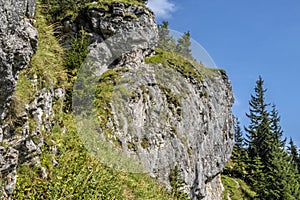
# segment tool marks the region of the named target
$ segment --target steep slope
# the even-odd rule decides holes
[[[154,188],[152,198],[161,199],[184,198],[184,192],[194,199],[222,199],[222,185],[219,175],[230,156],[233,143],[233,117],[231,111],[233,100],[230,83],[224,71],[215,69],[208,69],[200,64],[161,50],[154,51],[158,37],[158,33],[153,14],[141,4],[123,3],[92,3],[88,2],[85,7],[62,20],[64,37],[60,42],[66,51],[71,48],[74,39],[84,35],[83,39],[90,42],[88,55],[97,65],[93,69],[98,78],[94,89],[91,85],[83,85],[89,92],[97,92],[95,104],[97,109],[99,131],[97,136],[115,149],[130,155],[133,163],[138,162],[149,175],[156,178],[172,192],[172,196],[153,183],[144,188]],[[8,80],[1,85],[1,105],[0,110],[4,120],[0,122],[1,146],[0,169],[3,187],[3,198],[35,198],[42,194],[49,195],[54,199],[60,195],[79,197],[82,191],[73,189],[83,182],[82,187],[91,188],[90,199],[94,191],[100,192],[98,198],[137,199],[150,198],[150,194],[136,192],[136,185],[142,186],[146,183],[134,184],[130,180],[131,175],[120,173],[103,166],[84,150],[83,145],[100,160],[108,165],[107,160],[101,160],[94,151],[96,146],[89,146],[88,133],[89,127],[81,126],[77,135],[69,113],[63,112],[65,91],[71,92],[70,85],[75,80],[81,80],[80,76],[76,77],[77,69],[64,68],[63,51],[53,34],[53,26],[47,26],[42,16],[35,21],[40,33],[38,51],[31,63],[31,68],[20,75],[20,80],[12,107],[7,110],[17,77],[18,70],[26,67],[36,47],[36,33],[26,17],[25,32],[20,32],[22,48],[17,47],[13,50],[1,47],[2,55],[1,74],[10,74],[1,80]],[[25,1],[18,1],[27,5],[27,17],[32,17],[35,4]],[[103,178],[110,174],[115,177],[108,180],[110,184],[100,187],[104,183],[97,174],[103,172]],[[15,38],[13,34],[2,35],[0,37],[2,44]],[[8,2],[7,5],[1,5],[0,9],[19,8]],[[17,165],[20,172],[16,194],[12,195],[17,181]],[[14,55],[15,60],[5,60],[7,52]],[[72,154],[81,164],[75,165],[76,160],[68,159]],[[106,51],[99,51],[103,46],[102,41],[106,41]],[[75,104],[74,111],[86,104]],[[108,194],[106,186],[112,188],[113,194]],[[8,85],[7,81],[13,83],[9,89],[2,87]],[[74,78],[68,81],[66,72]],[[90,181],[95,181],[95,189],[90,185]],[[76,121],[81,116],[74,112]],[[121,182],[123,186],[117,187],[116,182]],[[88,169],[92,171],[86,174],[82,172]],[[26,14],[20,11],[19,18]],[[94,103],[95,93],[91,93]],[[64,164],[71,167],[68,171]],[[78,134],[83,144],[78,141]],[[30,180],[26,178],[29,171]],[[75,95],[80,101],[81,96]]]
[[[34,15],[35,9],[35,5],[34,1],[15,0],[17,1],[1,1],[0,4],[0,145],[0,176],[1,180],[0,183],[3,183],[2,178],[6,179],[5,188],[6,192],[12,194],[14,186],[16,182],[16,166],[18,162],[18,151],[9,145],[5,145],[4,140],[9,139],[14,135],[13,131],[10,131],[10,125],[3,125],[3,121],[10,117],[9,108],[20,70],[26,68],[32,56],[35,52],[37,48],[37,31],[31,24],[31,20]]]

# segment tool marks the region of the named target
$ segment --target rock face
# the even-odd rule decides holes
[[[37,31],[33,27],[30,22],[30,18],[32,18],[34,14],[35,8],[35,0],[14,0],[12,1],[1,1],[0,4],[0,64],[0,123],[5,118],[7,105],[9,104],[16,85],[16,81],[18,77],[18,74],[21,69],[26,68],[32,56],[37,48]]]
[[[185,191],[194,199],[222,199],[222,186],[219,175],[222,171],[231,154],[234,138],[233,124],[234,124],[231,108],[233,103],[233,97],[230,84],[226,75],[221,71],[214,71],[212,75],[202,72],[203,82],[194,82],[185,78],[182,74],[166,66],[158,64],[148,64],[131,62],[117,68],[125,71],[120,74],[120,83],[115,86],[110,106],[112,113],[111,119],[106,125],[107,129],[102,131],[102,138],[119,148],[128,155],[141,162],[146,171],[152,176],[157,178],[171,190],[172,185],[170,179],[175,178],[171,175],[176,170],[183,187],[177,189]],[[113,130],[110,136],[105,135],[106,130]]]
[[[150,175],[159,179],[167,188],[171,189],[170,177],[174,169],[178,170],[178,177],[183,184],[183,188],[177,188],[189,194],[192,199],[222,199],[222,193],[223,187],[219,176],[231,154],[234,138],[234,123],[231,108],[234,101],[230,83],[225,73],[221,70],[212,70],[201,68],[195,65],[193,70],[200,71],[201,80],[185,78],[184,74],[167,65],[157,64],[145,64],[145,56],[153,53],[154,46],[151,42],[157,42],[157,27],[154,21],[152,13],[141,7],[134,6],[126,6],[120,3],[114,3],[108,11],[96,8],[88,10],[74,22],[68,22],[75,31],[82,27],[92,36],[93,42],[90,46],[90,55],[97,63],[96,74],[101,75],[110,68],[120,72],[120,84],[116,83],[108,109],[110,109],[112,114],[104,128],[100,132],[101,137],[105,140],[140,162]],[[102,63],[109,63],[109,57],[113,54],[121,56],[116,61],[107,66]],[[129,41],[138,45],[127,45],[129,53],[122,54],[126,49],[123,41]],[[139,32],[138,37],[125,37],[132,32]],[[99,47],[101,42],[109,37],[105,47]],[[113,130],[108,136],[106,130]],[[143,43],[140,36],[145,36]],[[110,38],[113,34],[118,35]]]

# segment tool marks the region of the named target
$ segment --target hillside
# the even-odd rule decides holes
[[[0,149],[1,195],[2,199],[191,199],[222,199],[223,188],[220,175],[231,154],[234,140],[234,120],[231,110],[233,99],[230,82],[223,70],[207,68],[200,63],[165,49],[156,48],[159,40],[159,31],[152,12],[145,6],[143,1],[79,1],[38,1],[36,6],[32,1],[19,0],[12,2],[0,2],[0,10],[5,19],[0,24],[1,57],[0,98]]]

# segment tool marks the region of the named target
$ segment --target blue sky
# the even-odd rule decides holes
[[[268,89],[266,98],[268,102],[275,103],[281,116],[281,124],[287,137],[292,136],[297,145],[300,146],[300,133],[299,120],[300,108],[299,104],[300,100],[300,14],[300,0],[294,0],[285,1],[281,0],[230,0],[226,1],[220,0],[184,0],[149,0],[149,5],[156,12],[158,24],[163,20],[168,20],[171,29],[181,32],[191,31],[191,37],[201,44],[208,52],[215,62],[218,67],[226,70],[233,86],[236,101],[233,111],[243,124],[247,125],[247,120],[245,114],[249,109],[248,102],[254,90],[255,83],[260,74],[265,81],[265,87]]]

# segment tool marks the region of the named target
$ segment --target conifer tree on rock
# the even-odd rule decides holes
[[[171,52],[174,52],[176,48],[176,41],[171,35],[170,37],[169,25],[167,21],[163,21],[162,24],[158,25],[158,33],[159,35],[158,48]]]
[[[176,52],[180,54],[185,57],[189,58],[193,58],[191,52],[191,43],[190,32],[187,32],[183,34],[181,38],[178,39],[176,48]]]

